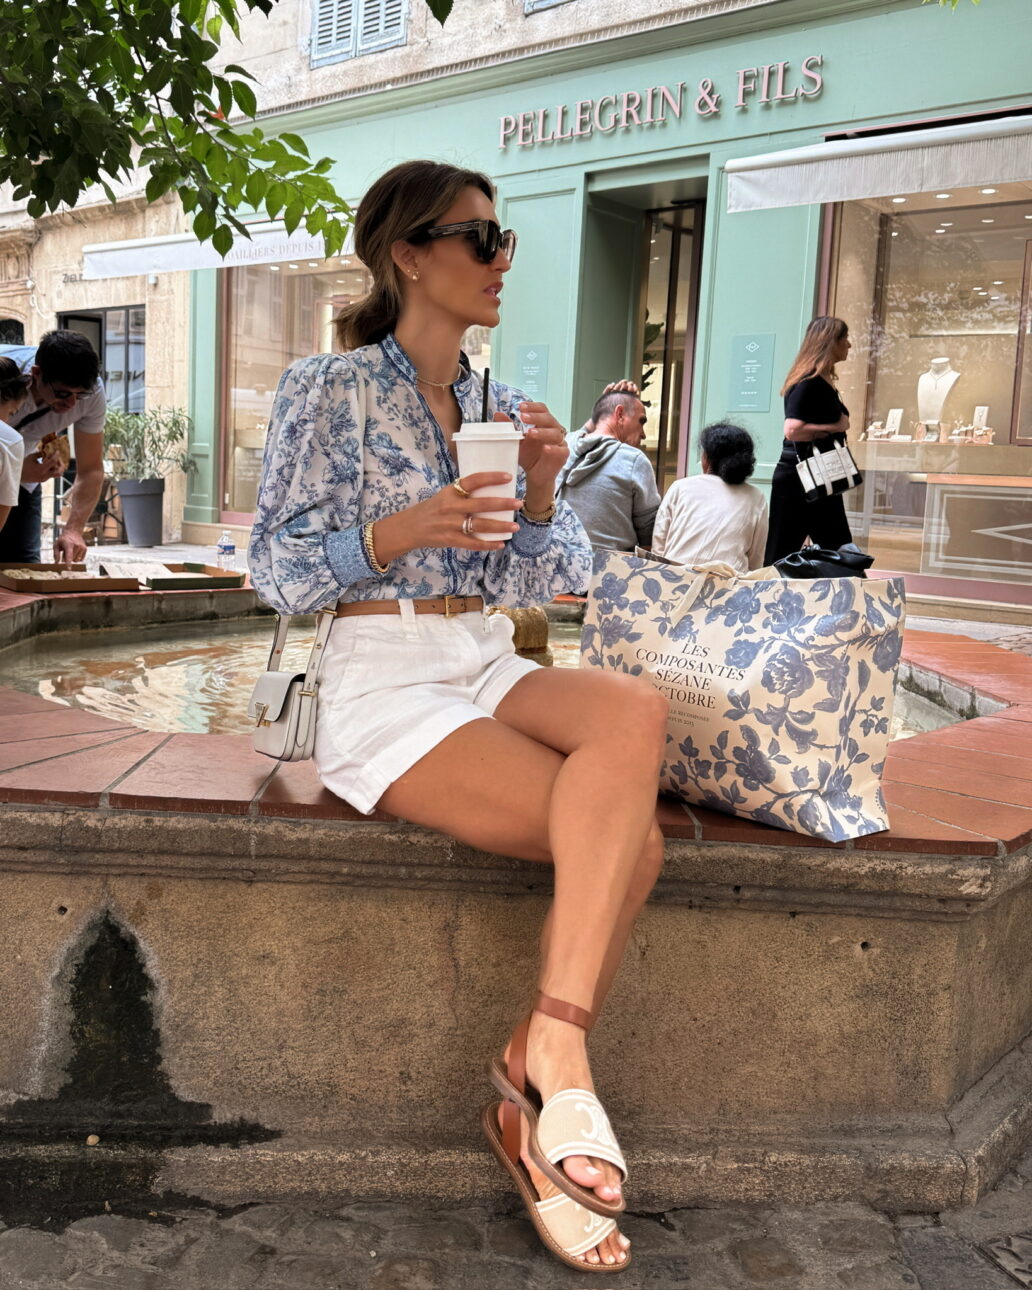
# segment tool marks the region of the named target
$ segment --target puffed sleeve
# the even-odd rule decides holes
[[[361,507],[364,388],[345,355],[323,355],[298,361],[283,374],[273,407],[248,555],[252,582],[263,600],[283,614],[309,613],[339,598],[346,589],[363,580],[382,581],[365,554],[359,520]]]
[[[502,551],[489,552],[485,561],[484,576],[485,597],[489,604],[516,608],[545,604],[561,594],[586,595],[592,574],[592,549],[584,528],[568,503],[559,501],[552,522],[544,524],[533,523],[517,512],[518,530]],[[518,413],[518,404],[526,399],[520,391],[491,381],[492,394],[496,395],[498,410],[507,414]],[[517,481],[517,496],[524,497],[526,485],[524,473],[520,469]]]

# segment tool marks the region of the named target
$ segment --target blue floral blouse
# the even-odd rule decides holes
[[[570,506],[560,502],[552,523],[536,525],[517,513],[518,530],[503,550],[486,552],[454,548],[420,548],[398,557],[381,576],[371,567],[362,542],[362,526],[426,499],[459,476],[445,437],[416,384],[416,369],[392,334],[383,341],[345,354],[324,354],[297,361],[282,376],[272,412],[248,556],[252,582],[263,600],[282,613],[308,613],[330,602],[481,594],[487,603],[516,607],[547,602],[562,593],[585,594],[590,579],[592,559],[589,540]],[[462,376],[453,386],[464,420],[481,420],[482,379],[463,364]],[[524,397],[519,391],[491,380],[488,412],[513,413]],[[516,492],[522,497],[526,483],[520,470]]]

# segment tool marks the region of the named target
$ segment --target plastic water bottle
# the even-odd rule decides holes
[[[223,531],[216,545],[216,561],[218,568],[225,570],[236,570],[236,553],[235,540],[229,529]]]

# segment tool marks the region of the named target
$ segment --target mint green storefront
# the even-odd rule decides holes
[[[1029,605],[1032,599],[1032,507],[1032,377],[1026,382],[1032,179],[1014,159],[1032,135],[1011,135],[1008,174],[996,173],[994,154],[946,195],[915,187],[864,199],[728,212],[728,163],[869,131],[919,123],[944,128],[1024,110],[1031,100],[1028,0],[991,0],[950,13],[909,0],[886,4],[784,1],[313,109],[269,122],[304,134],[314,154],[337,157],[337,187],[356,200],[370,180],[394,162],[421,155],[482,169],[498,182],[500,221],[520,234],[518,258],[506,279],[500,328],[482,343],[494,374],[545,399],[567,426],[582,423],[604,383],[652,367],[650,447],[664,481],[698,470],[698,433],[707,422],[729,415],[752,430],[758,445],[757,484],[768,482],[782,442],[780,386],[809,318],[824,309],[846,316],[857,344],[842,384],[869,484],[850,500],[855,536],[877,553],[879,566],[906,573],[912,594]],[[271,400],[270,379],[234,375],[234,338],[265,287],[254,269],[194,274],[191,348],[196,462],[185,519],[188,527],[246,521],[260,454],[260,428]],[[357,266],[342,259],[336,265],[280,266],[269,279],[269,301],[293,300],[324,329],[303,351],[330,347],[326,327],[334,291],[355,290]],[[928,362],[959,355],[950,415],[916,399]],[[290,275],[317,268],[328,288],[291,295]]]

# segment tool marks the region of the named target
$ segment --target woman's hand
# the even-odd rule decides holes
[[[535,513],[547,510],[554,498],[556,477],[569,456],[564,430],[543,402],[523,402],[518,407],[520,420],[529,427],[520,448],[519,463],[526,475],[526,508]],[[500,413],[495,416],[495,420],[508,420]]]
[[[512,476],[501,472],[481,472],[462,477],[458,482],[467,493],[489,485],[497,495],[488,497],[464,497],[451,483],[427,499],[375,522],[372,533],[375,552],[379,563],[386,564],[411,550],[426,548],[461,548],[471,550],[488,551],[504,549],[504,541],[490,539],[493,534],[512,534],[519,528],[516,523],[476,518],[483,512],[521,509],[523,503],[515,497],[515,488]],[[463,531],[463,524],[472,515],[476,528],[473,536]]]

